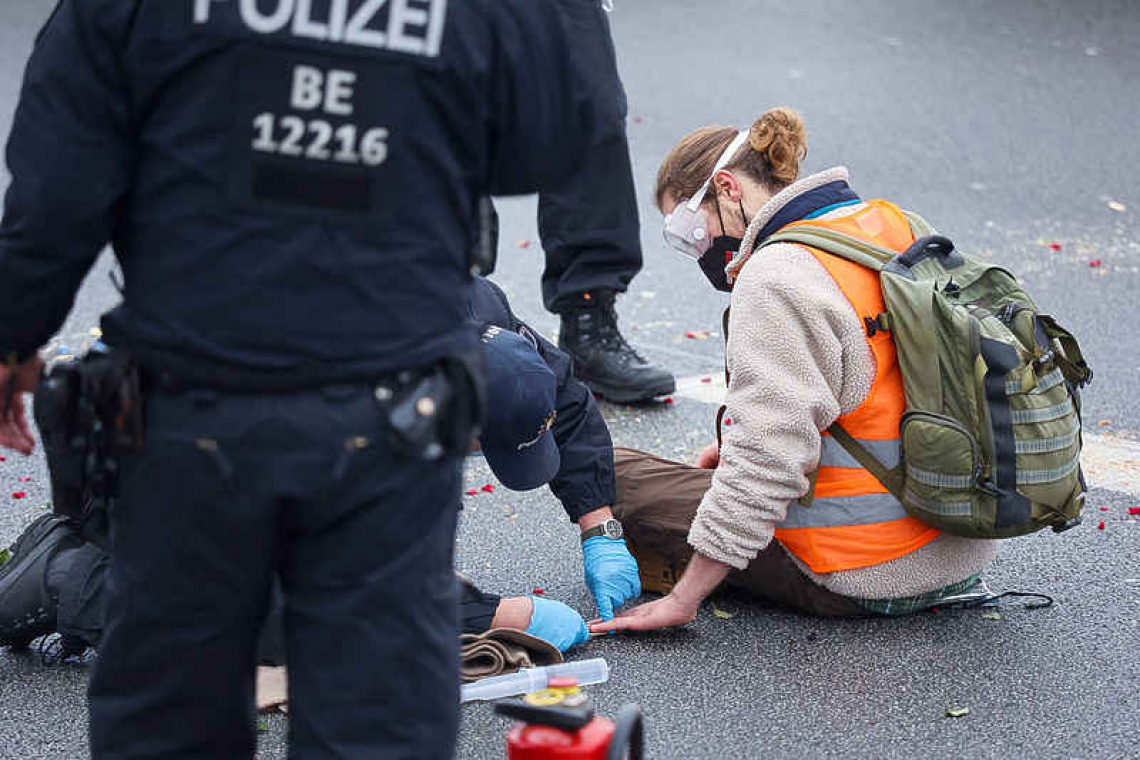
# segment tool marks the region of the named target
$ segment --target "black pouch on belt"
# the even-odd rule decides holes
[[[121,456],[142,447],[144,426],[143,401],[138,369],[124,352],[94,348],[80,360],[57,363],[44,375],[35,393],[35,419],[40,431],[51,478],[54,511],[75,520],[83,537],[101,546],[105,545],[107,513],[117,495],[117,478]]]
[[[377,388],[377,397],[386,408],[395,444],[425,459],[437,459],[445,455],[460,456],[467,453],[480,431],[484,406],[483,377],[480,353],[476,350],[469,355],[450,357],[422,371],[401,373],[394,389],[391,384],[381,383]]]

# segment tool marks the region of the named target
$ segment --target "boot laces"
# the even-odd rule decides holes
[[[60,634],[44,636],[40,639],[37,650],[42,665],[46,667],[61,664],[69,659],[81,657],[87,650],[87,644],[83,640],[73,636]]]
[[[618,328],[616,311],[612,302],[598,304],[592,309],[594,316],[594,328],[591,332],[593,341],[605,348],[620,356],[628,362],[644,363],[644,360],[628,342]]]

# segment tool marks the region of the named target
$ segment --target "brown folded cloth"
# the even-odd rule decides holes
[[[522,668],[542,666],[563,662],[563,656],[555,646],[544,640],[516,629],[506,628],[493,628],[482,634],[464,634],[460,636],[461,656],[461,678],[466,683],[484,678],[515,672]]]

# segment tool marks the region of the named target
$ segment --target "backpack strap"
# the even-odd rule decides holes
[[[913,234],[916,240],[920,238],[938,234],[936,229],[931,225],[921,216],[916,213],[906,210],[900,209],[910,225]]]
[[[903,502],[904,483],[903,464],[893,468],[888,468],[880,462],[861,444],[842,427],[838,422],[834,422],[828,429],[833,438],[857,461],[867,470],[899,501]]]
[[[801,224],[782,232],[778,232],[765,239],[759,247],[781,242],[797,243],[817,248],[880,272],[899,253],[830,229],[812,225]],[[909,223],[913,236],[917,239],[937,234],[936,230],[921,215],[903,209],[902,213]]]
[[[876,271],[882,271],[888,263],[896,257],[896,252],[830,229],[808,225],[798,225],[790,230],[775,233],[764,240],[760,248],[782,242],[795,243],[819,249],[843,258]]]

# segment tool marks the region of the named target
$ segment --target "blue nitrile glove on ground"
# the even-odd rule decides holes
[[[627,547],[624,539],[615,539],[602,536],[596,536],[586,540],[582,546],[586,585],[593,595],[602,620],[611,620],[614,616],[614,609],[639,596],[641,589],[638,566]]]
[[[533,610],[530,624],[525,632],[549,642],[563,652],[589,639],[589,632],[584,619],[575,610],[560,602],[532,595]]]

